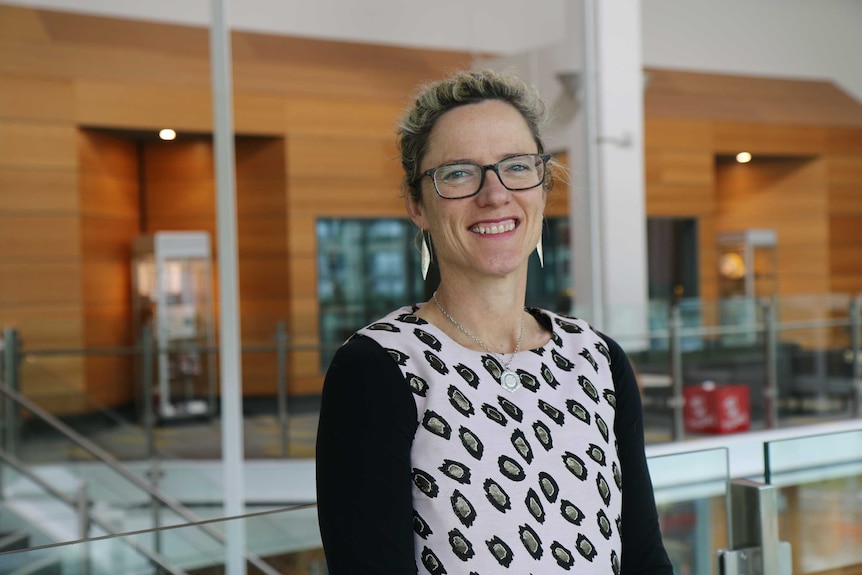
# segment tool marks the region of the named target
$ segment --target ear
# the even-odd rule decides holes
[[[414,199],[409,190],[407,190],[404,195],[405,201],[405,208],[413,224],[423,231],[428,229],[428,224],[426,219],[424,206],[421,202]]]

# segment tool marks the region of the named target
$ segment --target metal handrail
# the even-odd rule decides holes
[[[67,495],[46,481],[20,461],[0,447],[0,459],[55,498],[68,505],[78,512],[85,514],[88,521],[96,525],[110,535],[115,535],[119,533],[112,528],[109,523],[103,521],[97,516],[93,514],[77,500]],[[124,539],[124,542],[131,546],[161,568],[175,575],[188,575],[187,572],[178,567],[171,565],[168,560],[158,553],[140,545],[132,540]],[[87,534],[82,532],[82,538],[86,539]]]
[[[116,458],[93,442],[78,433],[41,407],[5,384],[0,382],[0,393],[27,410],[46,423],[137,487],[190,523],[198,523],[203,520],[178,501],[165,494],[133,473]],[[272,567],[257,555],[246,551],[244,555],[245,559],[266,575],[280,575]],[[223,534],[206,524],[201,524],[201,529],[215,540],[221,544],[226,544],[226,538]]]

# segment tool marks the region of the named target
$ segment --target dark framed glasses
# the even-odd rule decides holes
[[[536,154],[525,154],[508,157],[494,164],[483,165],[472,163],[445,164],[425,171],[421,177],[431,177],[436,193],[441,197],[447,199],[457,199],[475,196],[483,186],[487,170],[493,170],[504,187],[511,191],[520,191],[534,188],[544,183],[547,163],[550,159],[550,154]]]

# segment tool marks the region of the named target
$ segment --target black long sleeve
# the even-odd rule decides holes
[[[413,537],[410,450],[417,423],[415,402],[396,364],[375,341],[356,335],[337,352],[324,383],[317,442],[316,464],[319,523],[329,571],[332,575],[375,574],[398,575],[416,573]]]
[[[610,351],[612,373],[616,391],[617,401],[614,429],[618,444],[618,453],[623,478],[622,503],[622,575],[673,575],[672,567],[662,542],[652,485],[645,457],[642,405],[635,375],[629,360],[617,342],[601,333]]]

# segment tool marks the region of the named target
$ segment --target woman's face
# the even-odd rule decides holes
[[[493,170],[488,170],[479,193],[471,197],[459,199],[443,199],[436,194],[431,178],[425,176],[421,183],[422,203],[408,199],[407,206],[412,221],[421,229],[429,231],[433,240],[434,255],[440,267],[442,277],[447,278],[454,274],[464,276],[504,276],[514,273],[525,273],[528,259],[540,238],[546,193],[542,185],[524,191],[511,191],[505,188]],[[440,116],[430,135],[428,150],[420,165],[421,172],[441,165],[462,162],[484,165],[493,164],[513,155],[538,153],[538,149],[525,119],[512,105],[495,99],[456,107]]]

